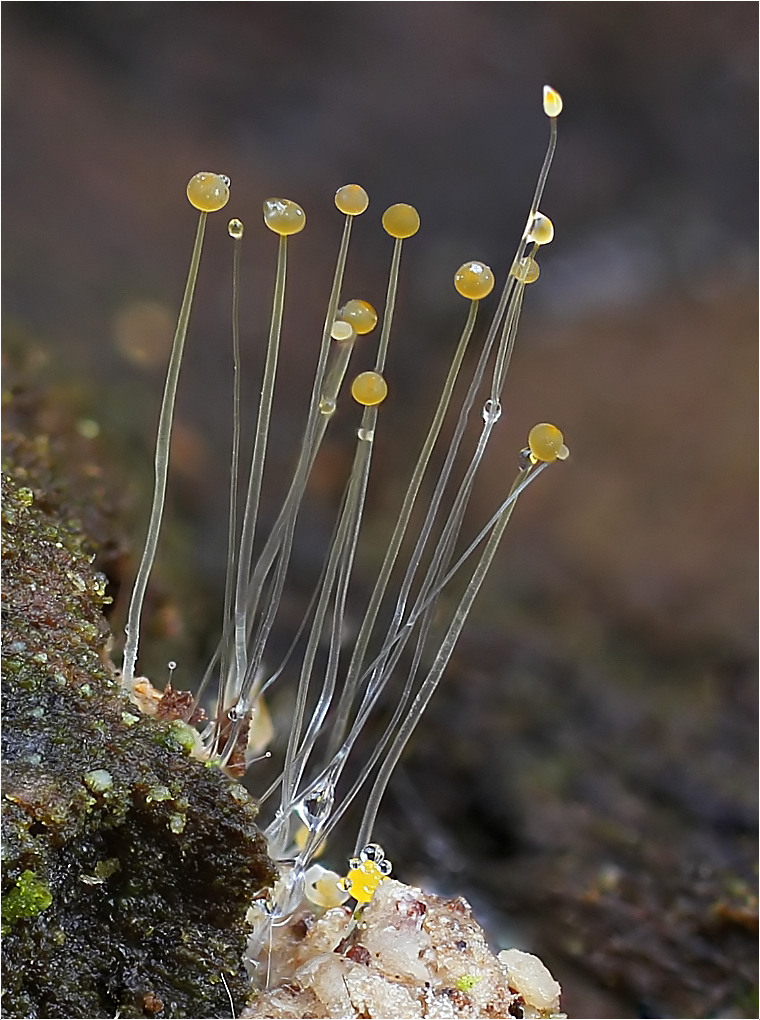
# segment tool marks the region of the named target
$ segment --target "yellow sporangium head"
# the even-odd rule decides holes
[[[462,265],[454,275],[454,284],[456,289],[462,296],[475,300],[480,300],[492,292],[495,282],[494,274],[488,265],[479,261],[471,261]]]
[[[528,444],[530,451],[530,459],[533,464],[540,462],[550,463],[558,459],[563,460],[568,457],[569,451],[564,442],[563,434],[559,428],[552,424],[546,423],[539,423],[531,429],[528,438]]]
[[[549,85],[545,85],[543,89],[543,106],[545,114],[551,118],[555,118],[561,113],[563,106],[563,102],[560,94]]]
[[[201,212],[211,212],[218,211],[226,205],[230,196],[230,179],[224,175],[210,172],[199,172],[190,179],[187,186],[187,197],[191,204]]]
[[[388,208],[383,215],[382,220],[383,227],[388,234],[397,239],[403,239],[413,236],[420,228],[420,218],[418,212],[413,206],[403,203],[398,203]]]
[[[364,188],[357,184],[347,184],[338,189],[335,196],[335,204],[339,211],[347,215],[353,216],[362,214],[367,208],[369,203],[369,197]]]
[[[306,218],[304,210],[296,203],[288,199],[271,198],[264,201],[263,206],[263,215],[266,226],[275,233],[281,236],[288,236],[300,232],[306,224]]]

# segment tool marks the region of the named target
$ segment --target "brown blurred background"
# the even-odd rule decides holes
[[[386,440],[378,445],[366,533],[381,547],[414,455],[409,436],[421,437],[465,313],[450,276],[468,258],[482,258],[503,276],[522,229],[547,136],[540,89],[548,81],[564,96],[559,146],[543,205],[558,229],[527,302],[505,401],[504,433],[476,496],[476,520],[491,514],[530,425],[543,419],[561,424],[573,454],[525,495],[451,667],[389,792],[377,832],[400,876],[470,897],[496,941],[538,951],[564,986],[566,1012],[575,1017],[754,1016],[755,1002],[756,633],[757,7],[748,3],[16,3],[4,6],[4,303],[6,351],[68,411],[79,439],[96,444],[122,511],[121,547],[139,551],[166,348],[185,276],[195,219],[184,198],[185,181],[200,168],[227,173],[233,180],[230,207],[211,222],[178,406],[169,516],[142,663],[158,680],[172,657],[189,683],[216,637],[224,559],[229,418],[229,213],[246,221],[243,356],[254,366],[266,337],[275,245],[260,223],[260,202],[269,195],[292,197],[308,211],[308,229],[293,242],[268,513],[272,513],[300,426],[341,225],[331,195],[347,180],[364,184],[372,204],[358,226],[346,292],[382,304],[389,249],[378,216],[393,201],[417,204],[423,228],[405,250],[398,322],[391,349]],[[296,580],[306,592],[341,488],[348,448],[338,429],[319,474],[315,508],[295,554]],[[254,370],[245,382],[249,408],[257,390]],[[126,584],[135,562],[120,565]]]

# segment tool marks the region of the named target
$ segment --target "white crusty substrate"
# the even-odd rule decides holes
[[[559,1012],[560,987],[537,957],[512,949],[493,956],[467,902],[460,897],[449,901],[389,879],[381,884],[359,922],[353,922],[349,907],[336,907],[318,917],[303,910],[286,925],[273,928],[269,945],[256,966],[257,979],[264,986],[269,970],[269,989],[260,991],[240,1018],[402,1018],[553,1018],[565,1016]]]

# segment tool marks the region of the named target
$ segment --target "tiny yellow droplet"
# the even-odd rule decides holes
[[[544,245],[550,243],[554,236],[554,227],[550,218],[537,211],[534,215],[527,232],[527,239],[539,245]]]
[[[564,438],[560,428],[548,423],[539,423],[532,428],[528,436],[528,444],[530,451],[530,456],[533,463],[543,462],[550,463],[558,459],[564,459],[570,454],[564,443]]]
[[[369,202],[369,197],[366,191],[360,185],[354,184],[347,184],[338,189],[335,196],[335,204],[339,211],[345,214],[353,216],[361,214],[367,209]]]
[[[420,229],[420,218],[416,209],[411,205],[400,203],[387,208],[382,217],[382,226],[390,236],[399,239],[411,237]]]
[[[351,394],[357,402],[364,406],[374,406],[380,404],[386,398],[388,391],[387,384],[381,374],[373,371],[366,371],[358,375],[354,380],[351,387]]]
[[[543,106],[545,114],[551,118],[557,117],[561,113],[563,106],[563,102],[561,96],[556,90],[546,84],[543,88]]]
[[[513,264],[509,272],[523,283],[528,284],[536,281],[540,274],[540,268],[537,262],[530,256],[526,256]]]
[[[378,887],[387,877],[380,869],[376,863],[371,861],[358,862],[358,867],[350,869],[340,885],[359,903],[367,903],[371,901]]]
[[[297,203],[286,199],[270,198],[263,203],[264,221],[267,227],[280,236],[288,236],[299,232],[305,227],[306,217],[304,211]]]
[[[376,326],[378,318],[376,310],[370,303],[360,299],[350,299],[338,313],[338,318],[349,323],[357,334],[364,335],[370,332]]]
[[[229,179],[223,175],[210,172],[199,172],[192,177],[187,186],[187,198],[194,207],[203,212],[212,212],[217,211],[225,206],[229,199]]]
[[[236,218],[232,218],[228,224],[228,233],[232,238],[237,240],[242,238],[244,233],[244,225],[242,221]]]
[[[458,269],[454,276],[454,284],[456,289],[462,296],[475,300],[479,300],[491,293],[495,282],[494,274],[486,264],[478,261],[472,261],[464,264]]]

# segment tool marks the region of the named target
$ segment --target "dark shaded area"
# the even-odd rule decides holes
[[[9,1017],[94,1017],[229,1016],[229,999],[223,978],[240,1004],[247,1000],[248,980],[241,961],[247,930],[243,920],[252,898],[272,881],[274,871],[255,823],[256,808],[242,789],[223,775],[187,756],[188,729],[182,723],[161,723],[142,717],[121,691],[104,657],[107,628],[101,613],[107,581],[92,569],[91,541],[71,530],[61,483],[46,493],[41,485],[52,465],[36,473],[43,441],[10,435],[5,452],[3,483],[3,1015]]]
[[[504,439],[475,503],[478,522],[490,515],[532,423],[557,420],[573,455],[525,495],[468,630],[386,802],[378,833],[400,876],[469,896],[498,941],[538,952],[562,982],[569,1016],[753,1016],[756,966],[756,462],[757,8],[749,4],[19,4],[5,10],[5,310],[12,334],[79,427],[92,420],[117,477],[119,512],[139,553],[165,342],[181,291],[193,228],[183,185],[198,168],[224,170],[234,181],[229,212],[247,222],[243,337],[247,396],[254,405],[267,322],[275,248],[259,223],[262,198],[283,194],[303,204],[310,221],[293,252],[266,514],[276,508],[301,423],[339,230],[330,196],[344,182],[357,179],[370,192],[371,208],[357,227],[348,290],[382,305],[389,249],[377,223],[386,204],[411,200],[421,209],[422,231],[405,250],[398,323],[387,366],[392,395],[376,451],[367,533],[381,551],[464,314],[449,279],[464,259],[482,258],[503,276],[520,233],[546,137],[539,90],[547,80],[564,94],[559,149],[543,206],[558,228],[526,307],[503,418]],[[158,683],[170,658],[192,679],[216,638],[224,557],[229,420],[229,250],[225,214],[210,230],[180,391],[167,531],[151,596],[143,664]],[[349,454],[336,436],[321,472],[286,611],[297,624],[330,529]],[[353,839],[348,821],[334,849],[336,864]],[[122,555],[110,576],[131,576]],[[366,553],[368,578],[378,553]]]

